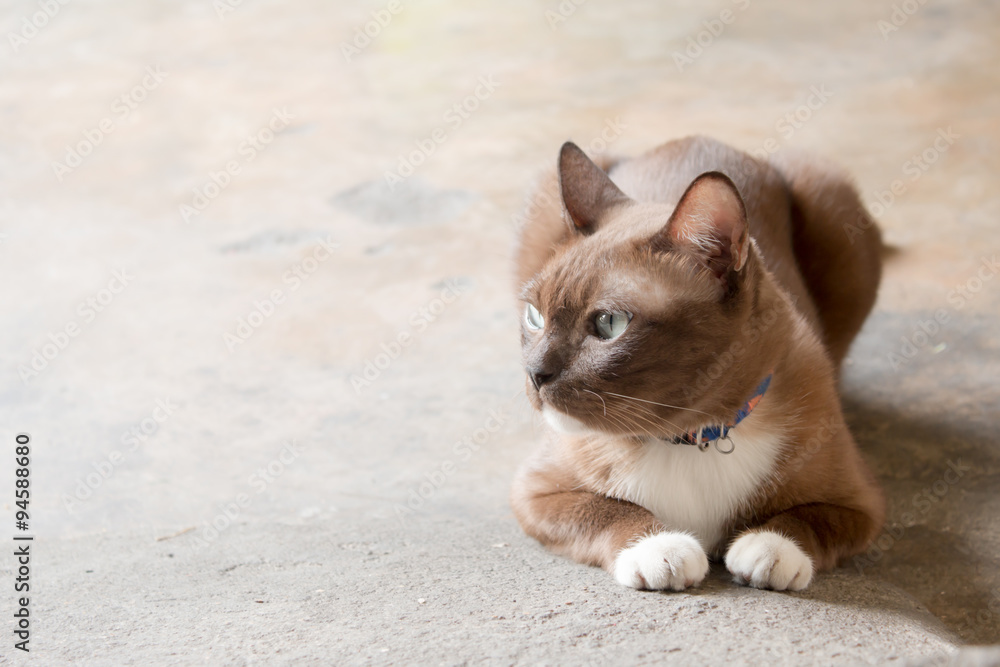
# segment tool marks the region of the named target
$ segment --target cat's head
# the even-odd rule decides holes
[[[692,182],[676,206],[630,200],[576,145],[567,142],[559,155],[559,178],[566,221],[571,229],[569,240],[558,247],[540,271],[523,286],[522,348],[529,398],[557,430],[568,433],[594,431],[623,434],[664,436],[679,433],[720,416],[734,400],[724,389],[725,378],[699,389],[699,375],[732,351],[753,312],[760,279],[760,260],[749,236],[745,205],[734,183],[720,172],[704,173]],[[731,363],[726,373],[739,373],[739,364]]]

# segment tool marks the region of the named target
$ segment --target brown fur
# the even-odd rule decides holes
[[[559,168],[536,192],[537,212],[521,229],[515,269],[520,297],[546,313],[544,333],[521,329],[527,371],[547,380],[537,390],[529,380],[527,394],[537,409],[550,405],[591,429],[587,435],[570,436],[548,431],[542,448],[520,469],[513,488],[512,507],[524,530],[555,552],[611,570],[619,551],[644,535],[668,530],[649,509],[614,497],[612,477],[625,466],[635,465],[648,447],[681,447],[657,441],[711,423],[726,422],[743,404],[759,381],[773,369],[771,388],[746,425],[781,424],[785,444],[769,479],[728,518],[724,541],[705,547],[720,556],[729,540],[749,531],[770,529],[794,539],[820,570],[864,549],[883,523],[885,503],[843,420],[836,384],[840,363],[874,303],[880,276],[880,238],[874,226],[852,244],[841,227],[867,215],[845,176],[825,163],[795,157],[770,165],[705,137],[672,141],[638,158],[616,162],[606,159],[596,166],[564,147]],[[634,316],[620,340],[604,341],[595,337],[589,317],[609,304]],[[610,395],[615,392],[648,403],[627,403]],[[718,378],[707,377],[714,363],[724,369]]]

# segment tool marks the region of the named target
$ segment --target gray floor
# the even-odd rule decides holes
[[[1000,664],[1000,638],[1000,361],[1000,284],[994,259],[1000,247],[1000,73],[1000,14],[993,3],[934,2],[897,16],[890,2],[792,6],[766,0],[705,5],[630,2],[570,4],[518,2],[495,6],[444,1],[389,9],[246,0],[228,12],[209,2],[68,2],[32,36],[20,20],[41,11],[35,2],[11,2],[0,52],[0,271],[4,325],[0,331],[0,435],[9,458],[15,432],[31,433],[32,628],[30,656],[12,648],[14,549],[3,549],[0,663],[80,664],[887,664]],[[755,591],[730,584],[718,563],[703,587],[683,594],[636,593],[617,586],[606,573],[550,556],[521,534],[505,502],[511,476],[537,432],[522,390],[509,254],[524,191],[566,138],[627,155],[696,131],[750,150],[814,149],[848,167],[895,249],[877,306],[850,357],[842,388],[850,423],[889,496],[890,521],[876,549],[794,595]],[[14,535],[13,476],[8,458],[0,468],[0,538]],[[358,54],[341,47],[382,9],[392,18]],[[390,192],[384,174],[403,170],[405,178]]]

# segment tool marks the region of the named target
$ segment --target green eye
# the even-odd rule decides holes
[[[544,319],[540,312],[532,304],[528,303],[526,307],[525,316],[525,322],[529,329],[536,330],[542,329],[544,326]]]
[[[598,314],[595,319],[595,326],[598,336],[606,340],[611,340],[616,338],[624,332],[632,318],[632,314],[624,311],[617,312],[603,312]]]

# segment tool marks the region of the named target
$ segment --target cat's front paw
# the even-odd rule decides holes
[[[664,532],[643,538],[634,545],[624,549],[617,556],[614,568],[614,576],[619,583],[637,589],[657,590],[668,589],[679,591],[698,584],[703,580],[709,569],[708,559],[700,543],[689,534],[677,532]]]
[[[726,568],[734,575],[735,582],[759,588],[799,591],[805,589],[809,584],[813,575],[813,563],[809,556],[792,540],[776,532],[765,530],[745,533],[734,542],[725,557]]]

